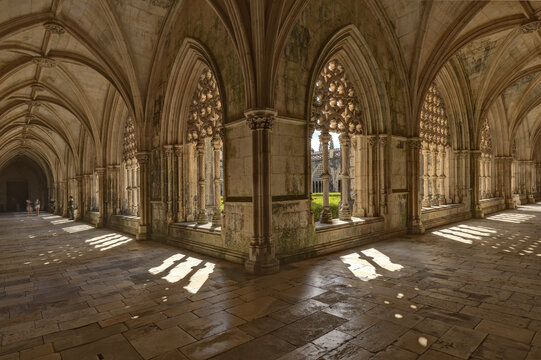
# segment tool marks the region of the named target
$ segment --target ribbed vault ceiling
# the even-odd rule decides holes
[[[77,164],[82,156],[96,156],[98,163],[103,159],[105,132],[110,130],[107,106],[114,98],[136,122],[145,119],[145,105],[153,64],[164,25],[175,8],[183,5],[181,0],[20,0],[0,2],[0,164],[5,163],[6,159],[25,152],[37,154],[50,164],[64,164],[69,154]],[[413,104],[420,104],[427,88],[441,73],[444,67],[456,74],[456,85],[469,100],[463,107],[464,115],[475,125],[487,117],[492,127],[503,137],[497,151],[503,155],[509,152],[514,138],[524,144],[521,156],[525,157],[541,135],[541,34],[537,31],[526,31],[525,23],[536,30],[541,12],[541,1],[461,1],[365,0],[371,3],[376,2],[394,31],[396,43],[402,55],[401,62],[407,75]],[[209,1],[229,29],[244,31],[230,24],[249,23],[249,11],[237,11],[235,16],[228,9],[249,7],[247,0],[217,0]],[[310,1],[293,1],[302,8]],[[243,35],[235,33],[237,47]],[[90,147],[94,154],[83,154]],[[251,38],[247,32],[243,38]]]

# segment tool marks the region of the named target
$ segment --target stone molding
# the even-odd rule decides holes
[[[276,117],[277,113],[274,109],[255,109],[251,110],[245,112],[245,114],[248,126],[251,130],[271,130],[273,126],[274,121]]]
[[[46,57],[38,56],[40,57],[34,57],[32,60],[33,63],[39,66],[48,68],[52,68],[56,66],[56,62],[54,59]]]
[[[528,34],[541,29],[541,20],[534,20],[521,25],[520,30],[523,34]]]

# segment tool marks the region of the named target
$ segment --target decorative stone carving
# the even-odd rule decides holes
[[[221,97],[216,80],[210,68],[205,68],[200,76],[192,101],[190,108],[190,118],[188,119],[187,142],[196,142],[200,139],[212,136],[216,132],[222,133],[222,123],[223,113]]]
[[[482,129],[481,136],[480,148],[483,154],[492,155],[492,143],[491,138],[490,127],[487,119],[485,119]]]
[[[123,160],[126,161],[135,158],[136,154],[137,147],[134,124],[131,118],[127,118],[124,130],[123,145]]]
[[[334,59],[328,62],[321,72],[315,83],[312,101],[312,106],[311,119],[317,130],[327,129],[329,131],[353,134],[362,134],[364,129],[360,120],[360,106],[351,82],[347,79],[345,70],[338,60]]]
[[[535,20],[524,24],[520,26],[520,31],[525,34],[531,33],[535,31],[537,31],[541,29],[541,20]]]
[[[63,26],[57,22],[55,21],[51,21],[44,23],[44,28],[54,34],[61,35],[65,33],[65,30]]]
[[[420,116],[420,137],[428,143],[446,146],[449,144],[449,131],[448,120],[446,114],[445,105],[435,84],[432,84],[429,88],[424,101]]]
[[[248,127],[252,130],[271,130],[273,125],[274,119],[276,116],[276,111],[256,110],[252,111],[246,112],[245,117],[246,115]]]
[[[33,63],[41,67],[52,68],[56,66],[56,61],[53,59],[45,57],[34,57],[32,60]]]

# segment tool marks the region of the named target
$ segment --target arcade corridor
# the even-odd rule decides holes
[[[18,213],[0,215],[0,359],[229,359],[468,359],[541,359],[541,285],[538,280],[541,273],[541,204],[498,213],[481,220],[473,220],[433,229],[424,235],[403,236],[334,254],[284,266],[278,274],[260,277],[247,274],[242,266],[191,253],[155,242],[137,242],[130,236],[45,214],[39,217]]]

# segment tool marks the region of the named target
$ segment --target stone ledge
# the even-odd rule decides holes
[[[330,231],[343,228],[354,226],[361,226],[359,225],[374,223],[378,222],[382,222],[385,220],[381,217],[366,217],[360,218],[356,217],[352,217],[352,221],[344,221],[337,219],[332,219],[332,224],[328,224],[317,222],[315,224],[316,233],[326,231]]]
[[[497,212],[505,209],[506,207],[505,203],[505,199],[501,197],[496,197],[492,198],[484,199],[480,200],[480,205],[485,215]]]
[[[107,224],[109,228],[127,233],[133,235],[137,235],[139,225],[140,217],[135,216],[123,215],[111,215]]]
[[[180,223],[176,223],[169,225],[171,226],[185,228],[193,230],[198,231],[213,233],[221,233],[221,226],[212,226],[212,223],[200,224],[195,223],[197,222],[182,222]]]
[[[448,224],[459,221],[471,218],[471,212],[466,210],[465,204],[461,203],[459,204],[452,204],[436,206],[429,208],[422,208],[421,215],[421,219],[423,224],[426,229]]]

